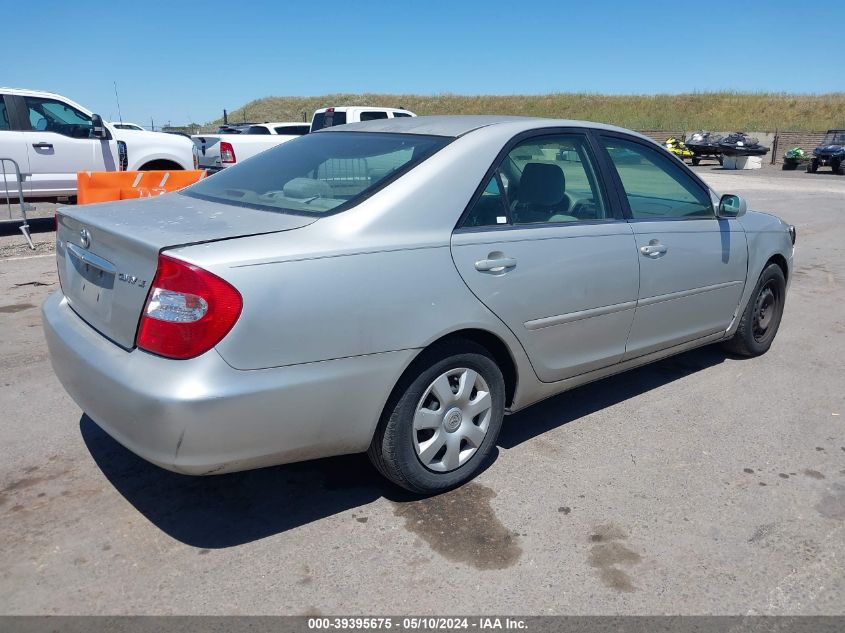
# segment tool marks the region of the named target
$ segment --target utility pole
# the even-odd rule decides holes
[[[153,119],[151,116],[151,131],[155,131],[155,128]]]
[[[227,125],[228,123],[228,114],[226,109],[223,109],[223,121],[224,125]]]

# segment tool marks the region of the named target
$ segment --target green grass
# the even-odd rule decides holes
[[[845,93],[810,95],[779,93],[755,93],[720,92],[668,95],[620,95],[616,96],[580,93],[559,93],[540,95],[488,95],[470,96],[449,94],[431,95],[338,94],[316,97],[268,97],[251,102],[229,114],[229,121],[299,121],[310,118],[315,109],[332,105],[373,105],[406,108],[420,115],[451,114],[500,114],[579,119],[609,123],[639,130],[691,131],[697,129],[758,131],[819,131],[834,127],[845,127]],[[208,124],[216,127],[221,119]]]

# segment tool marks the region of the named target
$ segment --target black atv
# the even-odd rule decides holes
[[[834,129],[827,132],[821,144],[813,150],[813,156],[807,166],[807,172],[815,173],[820,166],[830,166],[833,173],[845,174],[845,129]]]

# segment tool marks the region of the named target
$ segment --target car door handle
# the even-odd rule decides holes
[[[482,272],[500,272],[515,267],[517,263],[516,259],[507,257],[500,257],[502,258],[486,259],[480,260],[475,262],[475,269]]]
[[[35,143],[31,146],[36,149],[53,149],[53,144],[44,142],[38,142],[40,143]]]
[[[655,258],[659,257],[664,254],[668,251],[667,247],[659,243],[654,243],[656,244],[651,244],[640,247],[640,251],[643,255],[648,257]]]

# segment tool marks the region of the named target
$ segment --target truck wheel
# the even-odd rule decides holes
[[[720,154],[717,158],[718,161],[720,166],[723,165],[723,156],[721,155]]]
[[[807,172],[810,173],[816,173],[818,169],[818,161],[815,159],[811,159],[807,166]]]
[[[471,341],[443,345],[424,352],[417,363],[417,369],[401,381],[387,405],[368,451],[369,458],[382,475],[401,487],[418,494],[435,494],[459,486],[473,477],[486,460],[494,447],[502,424],[505,400],[505,386],[502,373],[485,348]]]
[[[696,157],[693,157],[691,160],[692,165],[695,166],[699,165],[700,163],[700,158]]]
[[[840,174],[842,171],[842,161],[839,159],[832,159],[831,164],[831,169],[834,174]]]
[[[772,263],[764,269],[742,314],[739,326],[734,336],[722,344],[726,349],[735,354],[748,357],[758,356],[768,351],[775,337],[783,314],[786,286],[784,274],[779,265]]]

